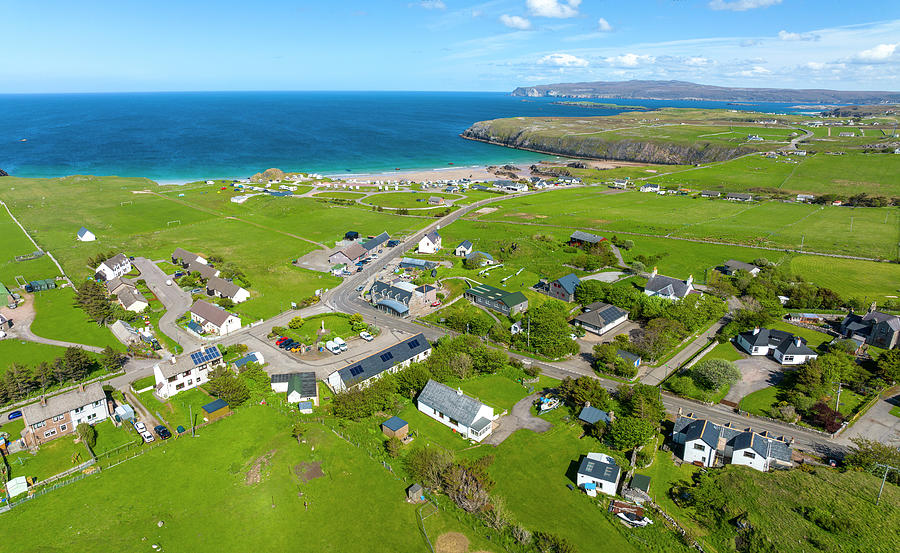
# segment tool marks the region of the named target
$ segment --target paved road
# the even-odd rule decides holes
[[[132,264],[138,268],[148,287],[165,306],[166,312],[159,321],[160,330],[165,334],[177,342],[187,351],[199,348],[202,341],[174,323],[179,317],[189,310],[192,304],[192,299],[190,294],[174,284],[170,286],[165,284],[169,278],[155,262],[143,257],[136,257]]]
[[[62,347],[75,347],[97,353],[102,352],[104,348],[65,341],[46,338],[36,335],[31,329],[31,325],[35,319],[34,298],[33,294],[25,293],[23,295],[24,303],[14,310],[8,309],[6,306],[0,307],[0,313],[13,322],[13,327],[6,329],[9,339],[15,339]]]
[[[896,406],[900,405],[900,387],[896,387],[885,392],[879,400],[848,430],[842,436],[846,441],[856,437],[873,440],[900,448],[900,418],[891,414],[890,410]]]

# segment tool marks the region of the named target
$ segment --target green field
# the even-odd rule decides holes
[[[298,329],[287,329],[285,335],[307,345],[313,345],[318,341],[326,341],[338,337],[345,339],[356,335],[351,329],[349,318],[338,315],[327,315],[315,316],[304,319],[304,324]],[[320,335],[323,323],[327,333]]]
[[[124,350],[123,346],[106,327],[98,325],[88,320],[86,314],[81,310],[74,307],[74,290],[69,287],[34,293],[34,300],[36,316],[30,328],[37,336],[53,339],[100,347],[110,346],[115,349]]]
[[[332,192],[318,192],[312,197],[317,198],[325,198],[348,199],[356,199],[361,198],[365,196],[365,194],[360,192],[347,192],[336,191]]]
[[[708,353],[697,362],[712,359],[723,359],[729,361],[736,361],[747,357],[747,355],[740,351],[731,341],[718,344]]]
[[[880,297],[900,294],[900,265],[867,261],[804,255],[798,255],[790,258],[790,267],[791,273],[799,275],[819,285],[833,290],[843,297],[873,296]]]
[[[3,238],[0,242],[0,280],[9,290],[16,286],[15,276],[22,276],[26,281],[39,280],[59,276],[59,271],[47,255],[32,260],[17,262],[14,257],[18,256],[29,255],[35,251],[34,245],[21,230],[10,217],[5,208],[0,205],[0,234]],[[78,229],[74,229],[72,237],[74,241],[74,234]]]
[[[142,393],[137,396],[143,405],[153,414],[162,419],[161,423],[166,424],[174,434],[179,425],[189,429],[192,425],[203,424],[203,415],[202,406],[215,400],[200,388],[193,388],[174,395],[165,402],[158,401],[152,390]]]
[[[98,456],[123,445],[137,441],[142,442],[142,438],[138,435],[134,427],[127,423],[116,427],[110,418],[100,423],[94,425],[97,435],[97,441],[93,448],[94,454]]]
[[[427,547],[416,523],[416,506],[405,503],[405,482],[396,479],[377,462],[319,425],[309,425],[302,444],[290,436],[290,420],[265,407],[251,407],[199,431],[198,438],[173,439],[138,458],[38,498],[4,514],[4,524],[25,529],[40,524],[43,531],[16,540],[29,550],[51,552],[117,549],[128,551],[149,550],[154,543],[166,551],[217,551],[228,550],[285,551],[300,544],[312,551],[370,552],[375,549],[387,551],[425,551]],[[445,531],[471,532],[452,515],[440,513],[426,519],[426,528],[432,540]],[[72,512],[75,508],[113,514],[101,517],[58,517],[50,513]],[[188,475],[162,490],[160,475],[171,474],[174,468]],[[306,481],[306,466],[301,463],[319,464],[324,476]],[[473,538],[473,551],[490,548],[485,541]],[[258,482],[253,466],[260,466]]]
[[[384,207],[395,208],[423,208],[432,207],[428,202],[429,197],[440,197],[445,199],[460,199],[462,195],[427,191],[421,192],[392,192],[370,195],[363,201],[366,203]]]
[[[50,362],[63,355],[65,348],[55,346],[29,342],[9,338],[0,341],[0,375],[13,363],[17,363],[32,367],[42,362]]]

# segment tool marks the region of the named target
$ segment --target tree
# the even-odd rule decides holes
[[[120,352],[115,350],[109,346],[106,346],[100,356],[100,366],[104,369],[110,372],[118,371],[124,364],[127,359],[125,355]]]
[[[883,475],[883,468],[877,467],[876,463],[893,466],[900,467],[900,451],[891,445],[863,438],[851,438],[854,445],[844,459],[846,465],[856,470],[862,470],[879,476]],[[900,473],[896,471],[888,471],[888,481],[900,485]]]
[[[297,330],[301,328],[304,323],[304,319],[299,315],[294,317],[290,320],[288,324],[288,328]]]
[[[711,391],[715,390],[719,390],[726,386],[730,386],[741,379],[741,375],[740,371],[734,363],[723,359],[709,359],[698,362],[691,370],[691,376],[697,386],[703,389]]]
[[[608,409],[610,399],[608,391],[603,387],[599,380],[588,377],[581,377],[574,379],[567,377],[558,385],[558,390],[560,395],[567,404],[577,408],[583,406],[588,402],[593,406],[599,409]]]
[[[651,421],[631,416],[619,417],[614,421],[608,434],[615,448],[621,450],[628,450],[648,442],[656,432],[657,426]]]
[[[223,399],[232,407],[239,406],[248,400],[250,396],[250,392],[245,381],[235,375],[233,371],[225,367],[221,367],[214,370],[210,375],[209,386],[210,392],[215,396]]]
[[[74,301],[76,306],[82,309],[88,316],[89,320],[95,322],[99,325],[103,325],[111,321],[113,316],[113,308],[106,290],[103,285],[93,280],[88,280],[76,289]]]
[[[352,331],[357,333],[363,331],[367,329],[367,325],[364,320],[362,315],[358,313],[355,313],[349,316],[349,320]]]
[[[576,287],[575,294],[575,300],[583,305],[587,305],[599,301],[605,301],[610,285],[601,281],[595,280],[587,280],[582,282]]]
[[[401,440],[394,436],[385,441],[385,448],[388,454],[391,458],[395,458],[399,457],[402,449],[402,444]]]
[[[28,367],[19,363],[13,363],[7,370],[4,376],[7,392],[10,399],[15,400],[23,399],[36,390],[36,384],[31,371]]]
[[[621,385],[617,391],[617,397],[622,405],[626,409],[626,414],[656,423],[663,420],[666,416],[665,409],[660,396],[659,390],[654,386],[642,384],[638,383],[630,386],[626,385]]]
[[[80,380],[84,378],[94,370],[97,366],[95,361],[82,349],[75,347],[67,347],[62,358],[65,365],[70,380]]]
[[[34,372],[34,378],[35,382],[41,389],[45,389],[55,383],[56,380],[52,365],[44,360],[36,366]]]
[[[468,256],[463,260],[462,264],[465,269],[476,269],[482,266],[482,264],[486,258],[482,253],[477,252],[472,255]]]
[[[527,322],[526,326],[531,328],[528,332],[523,332],[513,337],[514,344],[517,348],[538,353],[553,358],[558,358],[578,352],[578,345],[570,338],[571,330],[567,321],[568,309],[565,303],[551,300],[536,308],[529,309],[526,315]]]
[[[877,359],[877,368],[881,375],[887,380],[892,381],[896,381],[900,380],[900,349],[890,349],[882,352]]]
[[[546,532],[536,532],[533,534],[532,543],[539,553],[576,553],[576,548],[567,538]]]
[[[606,433],[608,429],[607,424],[602,420],[596,421],[596,423],[589,425],[585,428],[585,433],[589,436],[597,439],[602,440]]]
[[[77,424],[76,431],[79,437],[89,448],[93,448],[96,444],[97,434],[96,429],[91,425],[85,422]]]
[[[445,471],[453,462],[452,453],[442,448],[425,447],[412,450],[406,457],[404,464],[407,472],[413,479],[419,482],[424,486],[436,490],[441,489],[443,481],[442,476]]]

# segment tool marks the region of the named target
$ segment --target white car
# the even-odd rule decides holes
[[[370,333],[363,331],[365,332],[361,332],[359,336],[363,339],[368,342],[370,342],[374,340],[374,335],[373,337]]]
[[[134,426],[137,431],[142,434],[146,432],[147,432],[147,430],[146,425],[142,422],[136,422],[135,421]]]
[[[145,431],[141,432],[142,437],[146,443],[153,442],[155,439],[153,435],[149,432],[145,430]]]

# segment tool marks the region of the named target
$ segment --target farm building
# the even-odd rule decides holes
[[[400,262],[399,267],[406,269],[431,270],[437,266],[437,262],[430,261],[407,257],[403,257]]]
[[[596,497],[597,491],[612,496],[616,495],[621,472],[620,468],[613,458],[602,453],[591,452],[582,458],[577,471],[576,485],[584,490],[589,496]]]
[[[487,285],[480,285],[465,290],[464,297],[477,305],[483,306],[509,316],[525,311],[528,307],[528,300],[522,292],[509,292]]]
[[[588,331],[598,335],[604,334],[619,325],[627,321],[628,316],[628,312],[617,307],[601,302],[596,302],[585,307],[585,312],[578,315],[572,321],[575,325],[583,328]]]
[[[449,427],[465,438],[480,442],[492,432],[493,421],[497,418],[492,408],[465,394],[459,389],[454,389],[433,380],[429,380],[417,398],[416,403],[419,411]]]
[[[429,254],[437,253],[442,247],[442,240],[440,235],[436,230],[425,234],[420,240],[418,244],[418,253]]]
[[[427,340],[421,333],[374,353],[369,356],[329,374],[325,381],[332,390],[337,392],[356,387],[364,388],[386,373],[394,373],[414,362],[422,361],[428,357],[431,352],[431,345]]]
[[[691,274],[687,280],[683,280],[658,274],[655,266],[650,278],[646,283],[644,293],[649,296],[657,296],[666,299],[675,300],[684,298],[689,294],[694,291],[693,284],[693,277]]]
[[[389,241],[390,237],[387,232],[382,232],[382,233],[374,237],[368,239],[362,243],[363,247],[368,251],[372,252],[371,251],[382,246]]]
[[[76,240],[84,242],[91,242],[96,240],[96,237],[93,232],[82,226],[76,233]]]
[[[402,440],[407,437],[409,430],[408,422],[396,416],[393,416],[382,423],[381,427],[383,434],[389,437],[395,437]]]
[[[174,357],[166,361],[161,361],[154,366],[155,387],[154,392],[159,397],[165,399],[208,382],[210,371],[216,368],[226,366],[218,346],[213,345],[189,353],[178,358]]]
[[[220,398],[202,406],[205,421],[210,422],[218,419],[230,414],[231,412],[229,405],[225,400]]]
[[[189,310],[191,321],[196,323],[202,328],[203,332],[221,335],[225,335],[229,333],[240,329],[241,325],[241,320],[239,317],[203,300],[197,300]]]
[[[111,410],[105,391],[100,383],[84,384],[67,392],[51,397],[42,396],[39,401],[25,406],[21,409],[24,421],[23,437],[27,446],[34,447],[63,435],[74,433],[78,424],[85,422],[93,425],[109,417]]]
[[[577,247],[595,244],[606,240],[606,238],[598,235],[579,230],[575,230],[570,236],[568,241],[568,245]]]

